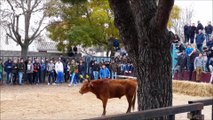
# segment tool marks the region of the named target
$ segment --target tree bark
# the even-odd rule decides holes
[[[28,50],[28,45],[24,45],[22,46],[21,47],[21,57],[25,60],[27,58]]]
[[[171,44],[171,36],[169,32],[166,27],[168,20],[170,12],[174,3],[174,0],[160,0],[157,7],[156,0],[109,0],[110,6],[114,12],[115,18],[115,22],[116,26],[119,30],[122,40],[136,68],[136,74],[138,81],[138,111],[144,110],[163,107],[172,106],[172,89],[171,58],[170,50]]]

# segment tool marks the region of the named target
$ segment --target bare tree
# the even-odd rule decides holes
[[[43,24],[45,19],[46,16],[47,18],[47,13],[46,15],[45,11],[47,8],[45,1],[41,0],[6,0],[5,2],[4,0],[4,5],[8,7],[1,10],[1,16],[3,17],[3,21],[7,36],[17,43],[21,48],[21,56],[25,58],[26,58],[28,52],[28,48],[31,43],[39,37],[43,30],[45,30],[46,26]]]
[[[175,33],[179,35],[180,39],[184,42],[184,27],[186,24],[190,25],[191,23],[194,11],[192,7],[188,7],[190,8],[186,8],[182,10],[181,9],[180,18],[181,19],[175,19],[171,22],[173,22],[172,29],[174,29]]]

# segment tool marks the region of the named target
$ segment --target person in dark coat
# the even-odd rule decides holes
[[[184,43],[188,43],[189,41],[190,31],[190,27],[187,23],[184,27],[184,36],[185,40]]]
[[[203,25],[199,22],[201,21],[196,22],[198,23],[197,26],[196,30],[196,34],[199,34],[199,30],[203,30],[204,29]]]
[[[177,59],[177,63],[175,68],[175,72],[179,73],[179,79],[181,79],[182,81],[183,77],[183,73],[184,71],[187,67],[187,57],[185,51],[186,50],[183,50],[181,55],[179,55]]]
[[[11,83],[16,84],[17,84],[18,74],[18,64],[17,60],[14,60],[12,64],[12,72],[11,70],[12,74],[12,78]]]
[[[197,48],[201,53],[202,51],[203,43],[205,39],[204,34],[203,35],[201,28],[199,31],[199,34],[196,35],[196,44]]]
[[[195,34],[196,30],[196,29],[194,22],[190,28],[189,35],[191,45],[192,44],[194,43]]]
[[[4,63],[4,69],[6,73],[7,79],[6,83],[9,84],[11,82],[11,78],[12,66],[12,61],[13,60],[9,59]]]
[[[23,59],[20,59],[20,62],[18,64],[18,71],[19,69],[18,73],[19,79],[19,83],[20,85],[23,84],[23,80],[22,82],[23,78],[23,76],[26,69],[25,63],[24,63]]]
[[[211,22],[208,22],[208,24],[205,28],[206,40],[207,43],[209,41],[212,34],[213,29],[213,25],[212,27]]]

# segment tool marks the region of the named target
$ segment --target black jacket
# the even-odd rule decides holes
[[[211,25],[209,25],[205,27],[205,30],[206,34],[211,34],[213,30],[213,26]]]

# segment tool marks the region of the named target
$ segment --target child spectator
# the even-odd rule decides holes
[[[200,82],[201,73],[204,69],[204,61],[202,53],[200,53],[198,57],[195,58],[194,63],[194,68],[196,71],[196,81],[199,82]]]
[[[110,73],[109,69],[104,65],[106,64],[103,64],[101,69],[100,70],[100,79],[103,79],[110,78]]]

